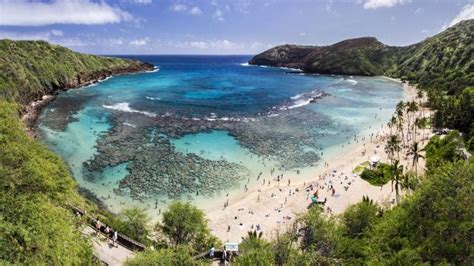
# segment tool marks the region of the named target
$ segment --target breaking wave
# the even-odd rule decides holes
[[[134,109],[129,106],[129,103],[123,102],[124,103],[119,103],[111,105],[103,105],[103,107],[109,109],[114,110],[131,113],[139,113],[150,117],[154,117],[158,116],[154,113],[145,111],[141,111]]]

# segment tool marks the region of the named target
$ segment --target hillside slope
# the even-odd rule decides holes
[[[466,20],[438,34],[419,43],[404,47],[398,47],[388,46],[371,37],[367,37],[347,40],[328,46],[307,46],[289,45],[277,46],[257,55],[249,61],[250,64],[259,65],[280,66],[298,68],[311,73],[358,75],[386,75],[409,80],[418,83],[423,87],[435,84],[451,94],[457,93],[465,87],[474,85],[473,35],[474,29],[474,20]]]
[[[13,41],[12,40],[0,40],[0,99],[17,102],[21,104],[25,104],[46,94],[54,93],[61,89],[77,87],[98,79],[102,79],[113,74],[118,74],[150,70],[154,69],[152,65],[137,61],[122,59],[96,56],[78,53],[57,45],[53,45],[43,41]]]
[[[43,41],[20,41],[0,40],[0,219],[0,264],[53,265],[90,265],[99,264],[93,256],[89,241],[76,229],[80,222],[67,206],[68,203],[92,210],[97,208],[79,195],[76,184],[64,162],[56,155],[34,139],[28,137],[25,132],[25,125],[20,122],[18,115],[27,103],[47,93],[57,93],[59,90],[82,85],[112,75],[153,69],[152,65],[136,61],[101,57],[77,53],[63,47],[49,44]]]

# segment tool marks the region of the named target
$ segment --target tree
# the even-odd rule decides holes
[[[364,196],[362,201],[356,204],[351,206],[345,210],[341,217],[341,221],[343,226],[343,234],[352,238],[362,238],[367,231],[369,231],[372,226],[378,218],[380,211],[379,207],[372,200],[365,196]]]
[[[139,253],[134,257],[126,261],[124,265],[130,266],[165,265],[202,265],[192,257],[189,248],[185,246],[178,246],[174,249],[168,248],[164,248],[156,251],[154,250],[148,250],[144,252]]]
[[[459,161],[455,163],[447,163],[427,173],[427,177],[413,195],[394,208],[385,212],[383,218],[375,225],[370,238],[370,248],[367,249],[369,264],[392,265],[442,264],[465,265],[473,261],[474,257],[472,242],[472,235],[474,228],[472,221],[474,214],[473,202],[474,169],[472,163]]]
[[[407,108],[406,110],[408,114],[408,118],[407,135],[407,140],[408,138],[410,129],[410,125],[414,128],[415,126],[415,122],[411,123],[410,115],[411,113],[411,118],[413,118],[415,113],[418,111],[418,106],[416,102],[414,101],[412,101],[407,103]]]
[[[150,234],[149,224],[151,220],[147,214],[145,209],[135,207],[133,208],[125,209],[121,211],[120,216],[122,222],[120,224],[117,230],[127,236],[135,240],[146,244],[151,241],[147,238]]]
[[[391,179],[392,183],[392,190],[394,185],[395,189],[396,197],[396,201],[397,205],[399,204],[400,200],[400,194],[401,184],[403,181],[403,165],[400,165],[398,160],[396,160],[392,165],[392,175]]]
[[[271,244],[262,238],[264,232],[249,231],[247,235],[239,246],[239,251],[241,254],[235,261],[236,265],[260,265],[262,266],[267,265],[271,265],[275,264],[275,255],[272,250]]]
[[[325,216],[321,207],[317,206],[312,206],[307,213],[298,219],[302,225],[304,232],[302,243],[302,250],[310,252],[316,252],[320,256],[327,257],[331,257],[334,253],[336,246],[337,236],[338,232],[336,229],[336,225],[333,218]]]
[[[405,109],[405,103],[402,101],[400,101],[396,106],[395,114],[398,122],[398,129],[401,134],[402,138],[402,142],[404,143],[403,132],[403,117]]]
[[[392,160],[394,159],[394,153],[397,152],[398,156],[398,160],[399,158],[399,154],[400,148],[399,143],[400,145],[400,140],[399,140],[397,135],[390,135],[390,136],[387,142],[387,147],[389,151],[391,161]]]
[[[417,173],[417,169],[418,163],[420,158],[424,158],[425,157],[421,154],[422,150],[419,149],[419,147],[418,142],[414,142],[412,146],[410,146],[410,149],[407,155],[412,155],[413,159],[412,160],[412,170],[414,167],[415,173],[416,175]]]
[[[197,252],[201,252],[207,250],[211,247],[218,244],[218,240],[210,234],[205,217],[203,212],[190,204],[177,201],[170,204],[167,210],[163,212],[161,223],[157,224],[157,228],[166,235],[174,247],[188,244]]]

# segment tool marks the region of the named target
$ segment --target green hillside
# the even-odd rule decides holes
[[[426,39],[416,44],[404,47],[393,47],[385,45],[375,39],[370,37],[347,40],[328,46],[309,46],[285,45],[272,48],[252,58],[249,63],[258,65],[281,66],[299,68],[306,72],[326,74],[361,75],[367,76],[382,75],[397,78],[417,84],[418,88],[425,90],[428,94],[430,107],[436,111],[434,122],[437,128],[446,127],[456,129],[464,133],[465,138],[474,146],[474,88],[474,37],[474,20],[467,20],[459,23],[432,37]]]
[[[25,104],[46,94],[53,93],[59,89],[76,87],[99,78],[104,78],[109,75],[144,70],[150,70],[154,67],[148,64],[136,61],[114,58],[102,57],[74,52],[64,47],[50,44],[44,41],[13,41],[12,40],[0,40],[0,99],[12,101],[23,104]]]
[[[382,75],[397,77],[417,83],[423,87],[430,87],[435,86],[451,94],[459,93],[465,87],[474,85],[474,60],[473,55],[474,47],[473,42],[474,20],[467,20],[459,23],[436,35],[416,44],[404,47],[398,47],[388,46],[371,37],[367,37],[347,40],[328,46],[307,46],[289,45],[277,46],[257,55],[250,60],[250,64],[293,67],[300,68],[307,72],[326,74],[367,75],[365,76]]]
[[[0,264],[53,265],[89,265],[98,264],[92,253],[89,241],[76,229],[79,222],[66,205],[68,202],[77,206],[86,206],[90,211],[96,207],[86,202],[77,192],[77,185],[64,162],[43,145],[26,135],[25,126],[20,121],[18,116],[25,104],[47,93],[55,93],[59,90],[81,85],[109,75],[153,69],[151,65],[135,61],[94,56],[77,53],[66,48],[40,41],[20,41],[0,40],[0,178],[1,182],[0,195]]]

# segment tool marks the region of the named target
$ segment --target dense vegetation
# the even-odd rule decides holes
[[[152,66],[141,62],[115,58],[109,58],[83,54],[74,52],[64,47],[50,44],[44,41],[13,41],[4,39],[0,41],[0,99],[25,104],[46,94],[55,93],[58,89],[75,87],[99,78],[104,78],[108,75],[115,73],[133,72],[137,70],[150,70]]]
[[[83,207],[84,201],[77,195],[75,183],[71,177],[67,168],[60,158],[40,144],[26,135],[18,118],[18,106],[14,104],[0,101],[0,173],[1,181],[0,204],[0,264],[4,262],[34,264],[87,264],[94,263],[92,254],[88,242],[76,228],[76,219],[66,207],[66,203],[79,204]]]
[[[385,184],[389,181],[393,171],[391,165],[385,164],[386,163],[382,163],[378,165],[373,169],[369,168],[365,168],[360,175],[362,179],[366,180],[366,181],[375,186],[381,186]]]

